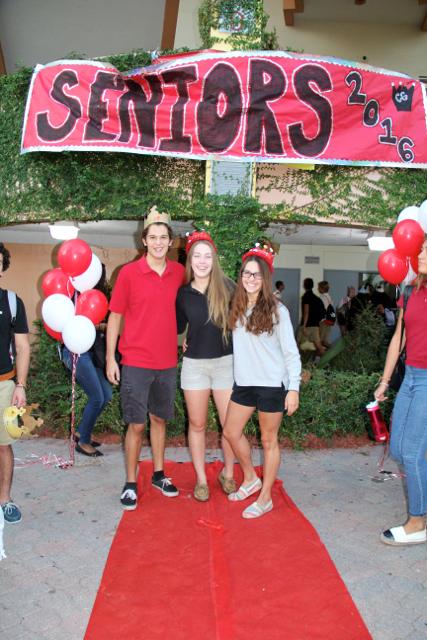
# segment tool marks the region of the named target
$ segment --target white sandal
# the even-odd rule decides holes
[[[385,544],[393,546],[405,546],[426,543],[427,541],[427,534],[426,529],[416,532],[407,534],[403,526],[398,526],[388,529],[381,533],[380,540]]]
[[[260,517],[267,513],[273,509],[273,504],[271,499],[270,501],[263,505],[257,502],[255,502],[248,506],[242,513],[242,517],[246,519],[252,519]]]
[[[262,480],[258,477],[249,484],[246,485],[242,484],[238,490],[228,495],[228,499],[231,501],[241,501],[246,499],[255,493],[261,490],[262,486]]]

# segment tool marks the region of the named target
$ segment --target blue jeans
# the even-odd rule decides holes
[[[112,389],[102,370],[94,366],[91,352],[89,351],[80,355],[77,360],[76,373],[76,381],[82,388],[88,397],[88,401],[85,407],[79,424],[77,429],[80,435],[80,444],[89,444],[91,440],[91,434],[97,419],[106,405],[112,399]],[[72,355],[64,345],[62,354],[62,358],[65,365],[72,372]]]
[[[396,399],[393,411],[390,447],[390,452],[393,458],[403,466],[406,477],[409,516],[424,516],[427,512],[427,369],[416,368],[407,365],[404,379]]]

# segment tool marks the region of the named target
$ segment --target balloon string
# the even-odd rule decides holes
[[[390,446],[388,441],[384,443],[379,459],[377,463],[377,468],[378,474],[370,478],[375,482],[383,482],[388,479],[397,478],[404,478],[405,474],[400,471],[396,472],[392,472],[384,469],[384,464],[386,460],[389,456],[389,450]]]
[[[70,436],[69,446],[70,456],[70,465],[73,466],[75,461],[75,397],[76,375],[76,370],[78,358],[78,354],[72,353],[72,392],[71,413]]]

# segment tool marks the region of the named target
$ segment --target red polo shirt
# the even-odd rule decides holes
[[[161,276],[148,266],[147,259],[143,257],[137,261],[129,263],[122,267],[113,290],[109,309],[124,316],[124,326],[119,342],[119,350],[122,355],[122,364],[126,365],[152,369],[165,369],[177,366],[177,330],[175,304],[177,292],[184,279],[184,267],[179,263],[167,260],[165,270]]]
[[[416,368],[427,369],[427,287],[422,285],[418,291],[415,286],[408,300],[405,316],[406,354],[406,364]],[[403,308],[403,296],[401,296],[398,302],[398,307]]]

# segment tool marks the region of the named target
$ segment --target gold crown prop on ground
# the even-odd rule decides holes
[[[33,404],[19,408],[15,406],[6,407],[3,413],[3,420],[6,430],[11,438],[18,439],[30,435],[33,430],[43,424],[43,419],[34,417],[30,415],[33,410],[38,408],[39,404]],[[19,424],[18,418],[21,418],[21,424]]]

